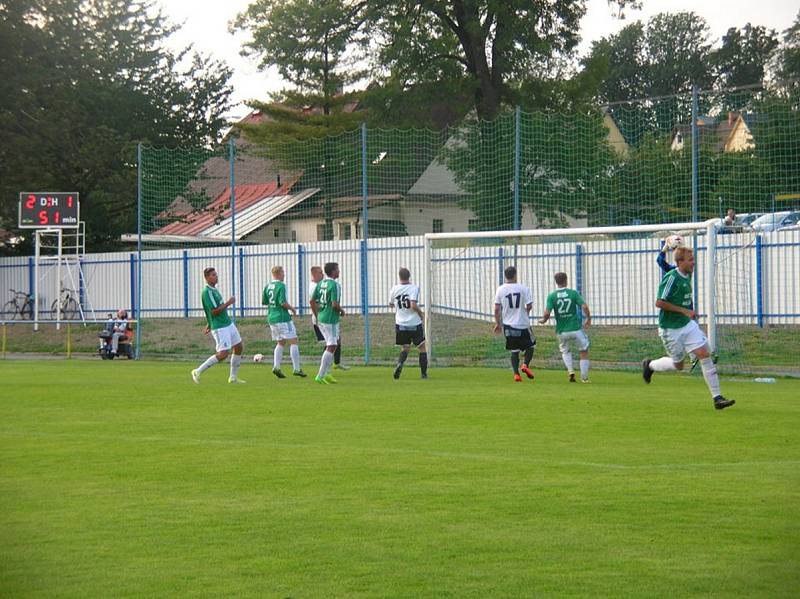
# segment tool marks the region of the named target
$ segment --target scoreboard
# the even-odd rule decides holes
[[[19,211],[19,228],[77,228],[79,224],[79,194],[75,192],[20,192]]]

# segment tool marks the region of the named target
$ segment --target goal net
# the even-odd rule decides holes
[[[534,363],[537,367],[563,367],[552,320],[544,326],[538,324],[549,293],[555,289],[554,274],[560,272],[567,274],[567,286],[578,291],[591,309],[592,322],[588,332],[591,341],[590,356],[593,367],[635,367],[645,358],[665,355],[657,333],[658,313],[655,303],[658,286],[664,272],[657,259],[666,237],[680,235],[685,246],[695,250],[696,264],[693,276],[693,300],[698,319],[724,372],[759,372],[771,365],[769,358],[746,350],[748,336],[757,338],[766,334],[758,329],[757,288],[753,250],[755,235],[749,231],[723,235],[716,222],[532,231],[428,234],[425,242],[427,277],[423,289],[427,315],[426,329],[432,363],[439,365],[472,365],[505,366],[509,363],[503,335],[493,333],[495,291],[504,280],[504,269],[512,265],[517,267],[518,282],[531,288],[533,300],[530,323],[537,341]],[[674,264],[672,252],[666,250],[663,262]]]

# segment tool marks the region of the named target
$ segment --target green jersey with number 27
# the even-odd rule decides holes
[[[554,313],[556,324],[556,334],[580,330],[582,322],[580,315],[580,307],[585,303],[582,297],[576,290],[568,288],[559,288],[549,294],[546,303],[546,308]]]

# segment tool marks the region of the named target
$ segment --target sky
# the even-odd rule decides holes
[[[249,5],[250,0],[157,0],[171,21],[182,25],[182,29],[172,37],[171,44],[177,49],[192,43],[201,52],[226,62],[234,71],[232,82],[234,89],[232,99],[236,104],[229,113],[229,118],[238,119],[249,113],[244,101],[254,98],[266,100],[269,93],[276,92],[287,86],[274,67],[265,71],[259,69],[255,59],[240,56],[241,47],[248,39],[247,33],[229,34],[228,23]],[[626,10],[626,20],[615,19],[606,0],[587,0],[587,13],[582,21],[580,53],[585,54],[591,46],[591,41],[615,33],[627,24],[636,20],[646,20],[660,12],[693,11],[703,17],[709,25],[713,39],[717,40],[731,27],[741,27],[748,23],[769,27],[781,33],[791,25],[800,9],[799,0],[643,0],[643,10]]]

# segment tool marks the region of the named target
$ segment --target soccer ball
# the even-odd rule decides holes
[[[665,240],[665,247],[670,250],[674,250],[680,247],[684,247],[684,240],[682,236],[676,234],[668,236]]]
[[[253,356],[253,362],[258,363],[262,362],[264,358],[263,354],[259,353],[258,353]]]

